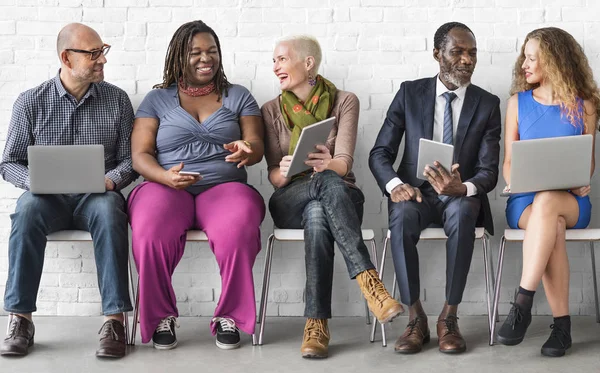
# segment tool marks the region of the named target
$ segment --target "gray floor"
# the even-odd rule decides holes
[[[535,317],[524,342],[515,348],[498,345],[491,347],[487,344],[487,326],[485,317],[462,317],[459,323],[468,345],[467,353],[454,356],[444,355],[437,350],[433,316],[429,321],[433,339],[422,353],[410,356],[396,355],[393,350],[394,341],[406,324],[408,318],[402,317],[388,327],[388,348],[381,347],[379,332],[377,342],[372,344],[368,341],[369,328],[362,318],[335,318],[330,323],[332,338],[329,358],[324,360],[307,360],[300,357],[299,350],[304,323],[303,318],[271,318],[267,320],[264,346],[252,347],[249,335],[243,338],[244,345],[238,350],[224,351],[217,348],[208,329],[209,318],[181,318],[178,331],[179,346],[173,351],[159,351],[147,345],[138,344],[130,349],[127,357],[110,361],[95,359],[94,354],[97,344],[97,332],[101,323],[101,318],[37,317],[36,322],[36,343],[26,358],[0,358],[0,372],[203,372],[392,372],[431,372],[435,369],[441,373],[454,372],[600,372],[600,327],[592,317],[577,317],[573,319],[574,346],[564,358],[546,358],[540,355],[540,348],[549,334],[550,317]],[[2,316],[0,325],[6,325],[6,318]]]

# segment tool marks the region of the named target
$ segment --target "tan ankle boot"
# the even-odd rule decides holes
[[[302,357],[307,358],[324,358],[328,357],[328,346],[330,338],[328,327],[328,319],[318,319],[308,318],[305,325],[303,341],[301,348]]]
[[[399,315],[404,312],[403,307],[394,299],[391,296],[380,279],[377,272],[374,268],[363,272],[356,276],[357,281],[363,294],[367,301],[369,309],[378,320],[383,324],[389,322]]]

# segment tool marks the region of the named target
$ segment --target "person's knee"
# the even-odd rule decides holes
[[[316,229],[324,227],[327,227],[327,220],[326,213],[322,205],[319,201],[313,200],[308,203],[305,208],[303,212],[303,219],[302,223],[305,229]]]
[[[402,227],[411,226],[415,225],[420,226],[420,213],[415,201],[406,201],[395,203],[387,202],[391,204],[389,211],[389,221],[390,229],[392,230],[397,227]]]
[[[337,190],[347,188],[347,187],[343,179],[335,172],[331,170],[326,170],[313,176],[318,178],[317,180],[321,183],[321,187],[324,192],[336,193],[340,192]]]
[[[559,191],[543,191],[536,193],[534,198],[532,206],[532,210],[537,213],[546,214],[550,214],[555,213],[560,206],[561,202],[559,197],[561,192]]]
[[[51,196],[41,195],[36,195],[26,192],[18,199],[14,214],[10,215],[13,226],[13,228],[17,226],[25,230],[41,228],[49,224],[48,215],[56,212],[48,210],[51,209],[48,198],[52,198]],[[19,231],[23,231],[20,228]]]
[[[471,227],[475,229],[480,210],[480,202],[477,198],[469,197],[459,197],[450,202],[444,213],[445,215],[445,228],[454,227]]]

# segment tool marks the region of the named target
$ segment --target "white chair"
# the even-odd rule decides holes
[[[139,288],[139,275],[138,278],[136,289],[134,293],[135,300],[134,317],[131,336],[131,340],[130,344],[135,346],[135,340],[139,315],[139,294],[137,291]],[[208,242],[208,238],[204,232],[199,230],[191,230],[187,231],[186,242]],[[253,344],[255,344],[255,336],[253,333],[252,338]]]
[[[47,236],[47,242],[93,242],[92,238],[89,232],[80,230],[63,230],[51,234]],[[129,333],[130,331],[128,318],[128,314],[126,312],[124,316],[126,342],[127,341],[129,345],[130,338]],[[132,272],[131,261],[128,261],[130,282],[130,289],[135,296],[135,290],[133,287],[133,276]],[[7,333],[9,332],[10,323],[12,319],[12,314],[9,314],[8,322]]]
[[[596,322],[600,324],[600,310],[598,297],[594,241],[600,241],[600,229],[570,229],[566,231],[566,241],[585,242],[589,242],[590,246],[591,263],[592,267],[595,305],[596,311]],[[502,274],[504,254],[505,250],[506,242],[523,242],[525,234],[525,230],[517,229],[505,229],[504,234],[501,239],[498,261],[497,273],[496,276],[497,280],[494,291],[493,310],[494,314],[497,314],[499,303],[500,290]],[[493,323],[490,338],[490,345],[493,345],[495,336],[495,323]]]
[[[483,228],[475,228],[475,238],[482,241],[484,268],[484,272],[486,284],[486,294],[488,314],[488,328],[491,336],[493,320],[492,316],[490,294],[494,286],[494,282],[492,262],[491,252],[489,250],[489,233]],[[427,228],[421,232],[420,241],[441,240],[448,240],[443,228]],[[392,231],[388,230],[384,243],[381,264],[379,271],[380,278],[383,279],[386,255]],[[385,328],[381,324],[382,336],[382,343],[383,347],[387,347]],[[374,343],[376,330],[376,321],[375,318],[372,328],[370,341]],[[392,293],[395,297],[397,282],[396,274],[394,274]]]
[[[271,269],[273,254],[273,247],[275,240],[283,242],[304,242],[304,229],[274,229],[274,233],[269,236],[267,243],[267,250],[265,256],[265,261],[263,277],[263,282],[261,298],[259,309],[258,322],[260,325],[258,339],[253,338],[253,345],[262,345],[266,316]],[[370,229],[362,229],[362,235],[363,241],[371,243],[371,254],[376,267],[377,259],[377,252],[374,232]],[[369,311],[365,300],[366,316],[366,323],[370,323]]]

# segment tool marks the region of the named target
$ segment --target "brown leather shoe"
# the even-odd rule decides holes
[[[461,353],[466,351],[466,343],[460,332],[457,321],[459,319],[454,315],[450,314],[444,319],[437,320],[437,330],[439,350],[444,353]]]
[[[17,315],[13,315],[9,327],[9,332],[7,336],[0,347],[0,355],[5,356],[25,356],[28,352],[28,348],[34,344],[34,340],[35,328],[33,322],[32,322],[25,318]]]
[[[357,274],[356,279],[359,285],[363,295],[367,301],[370,310],[380,323],[384,324],[391,321],[405,311],[402,306],[393,298],[391,296],[380,279],[376,270],[370,269]]]
[[[125,330],[123,324],[119,321],[111,319],[106,321],[102,326],[99,332],[101,336],[100,341],[100,346],[95,355],[98,357],[119,358],[125,356],[126,348]]]
[[[427,318],[424,316],[418,316],[409,322],[404,332],[397,340],[394,348],[395,352],[405,354],[411,354],[420,352],[422,349],[424,344],[430,342],[430,332],[428,327]]]
[[[318,319],[308,318],[305,325],[303,341],[301,348],[302,357],[307,358],[324,358],[328,357],[328,346],[330,338],[328,327],[328,319]]]

